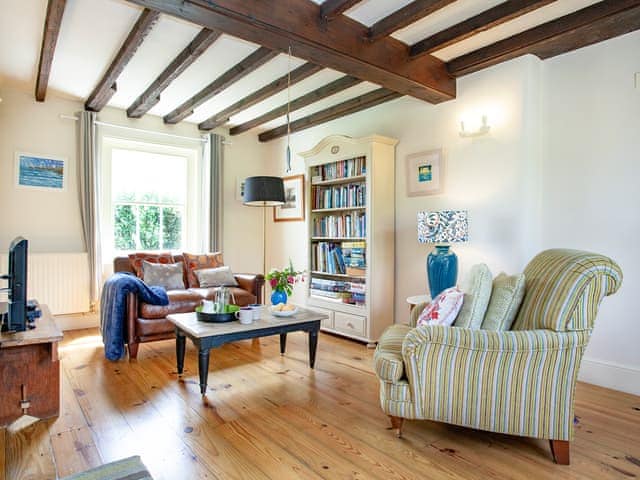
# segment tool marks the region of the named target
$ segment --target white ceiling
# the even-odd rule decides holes
[[[141,12],[140,8],[121,0],[68,0],[63,19],[50,77],[49,88],[66,96],[82,100],[86,99],[106,69]],[[3,14],[0,18],[0,78],[33,89],[35,80],[47,0],[2,0]],[[109,106],[126,109],[201,29],[197,26],[163,14],[118,80],[118,91],[109,102]],[[161,100],[149,113],[160,116],[168,113],[256,49],[257,45],[223,34],[215,43],[162,93]],[[522,31],[584,7],[599,0],[558,0],[544,7],[437,52],[436,56],[446,61]],[[304,63],[298,59],[280,55],[196,109],[186,121],[198,123]],[[392,35],[399,40],[411,44],[500,3],[505,0],[459,0]],[[368,26],[408,4],[412,0],[364,0],[346,12],[348,16]],[[365,82],[293,113],[292,120],[299,118],[375,89],[375,85]],[[230,125],[243,123],[285,103],[288,94],[284,91],[232,117]],[[326,69],[291,87],[291,99],[296,98],[342,76],[339,72]],[[261,126],[261,131],[283,124],[284,117]],[[311,0],[319,4],[323,0]]]

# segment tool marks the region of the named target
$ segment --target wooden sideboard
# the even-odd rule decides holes
[[[58,353],[58,343],[63,339],[63,334],[56,324],[46,305],[41,305],[42,316],[36,320],[36,328],[25,332],[0,334],[0,403],[0,426],[8,425],[25,413],[38,418],[50,418],[58,415],[60,406],[60,373]]]

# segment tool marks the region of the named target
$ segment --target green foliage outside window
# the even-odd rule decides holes
[[[178,249],[181,247],[182,225],[182,218],[181,211],[173,207],[165,207],[163,210],[163,223],[162,227],[163,241],[163,249]]]
[[[136,233],[136,218],[133,205],[117,205],[115,209],[114,234],[115,246],[119,250],[136,250],[136,245],[135,237]]]
[[[139,206],[139,213],[140,217],[139,222],[140,248],[147,250],[156,250],[160,248],[159,234],[160,230],[160,211],[159,207],[153,206]]]

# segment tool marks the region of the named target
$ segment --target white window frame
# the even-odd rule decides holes
[[[172,145],[150,141],[131,139],[104,135],[102,139],[101,160],[102,173],[101,198],[101,229],[103,256],[105,262],[111,262],[116,255],[126,254],[128,252],[116,250],[114,243],[114,208],[112,194],[112,165],[111,160],[114,149],[130,150],[165,155],[179,156],[186,159],[187,169],[186,203],[184,207],[185,219],[185,227],[182,232],[183,242],[181,251],[172,251],[176,253],[198,250],[202,242],[202,228],[199,228],[199,220],[202,216],[202,183],[200,179],[200,174],[202,158],[200,146],[189,147]],[[167,251],[162,248],[158,251]]]

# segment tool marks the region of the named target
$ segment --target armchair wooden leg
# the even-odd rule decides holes
[[[401,439],[402,433],[402,428],[404,420],[404,418],[403,418],[390,415],[389,416],[391,423],[391,428],[395,430],[396,436]]]
[[[570,465],[570,442],[561,440],[549,440],[550,444],[550,448],[555,462],[560,465]]]
[[[136,359],[138,359],[137,358],[139,343],[128,343],[129,360]]]

